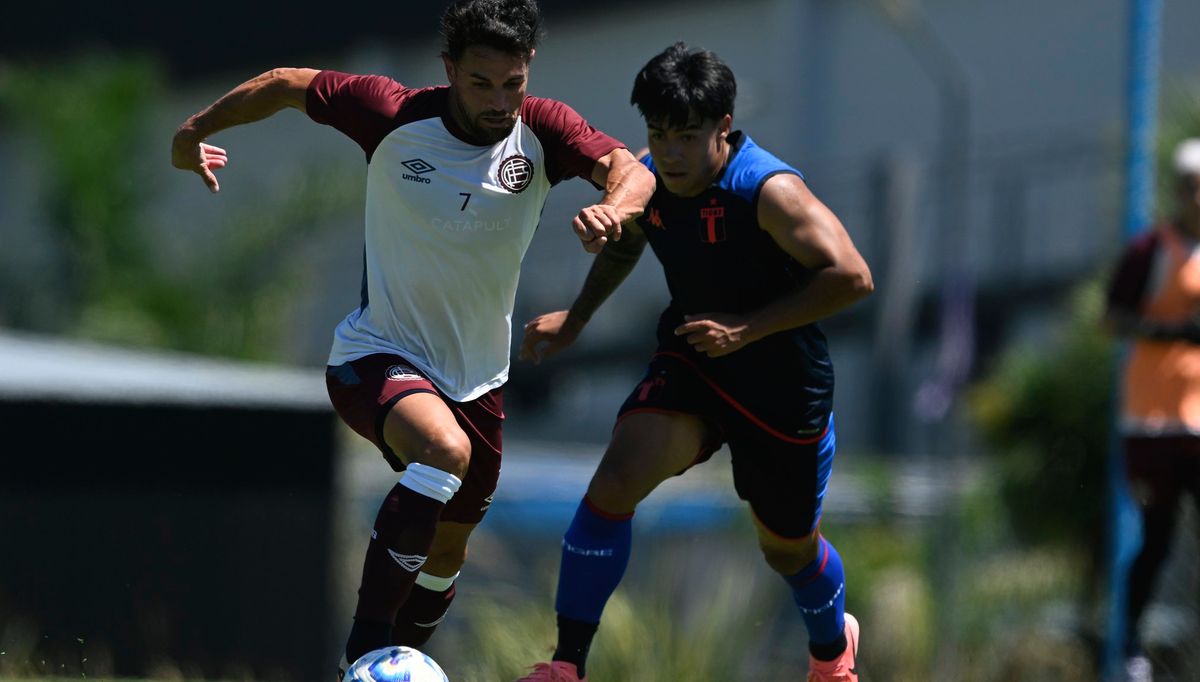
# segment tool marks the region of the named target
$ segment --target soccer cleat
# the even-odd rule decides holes
[[[845,617],[845,634],[847,641],[847,646],[845,650],[837,659],[830,661],[820,661],[810,656],[810,671],[807,678],[807,682],[858,682],[859,678],[856,666],[856,659],[859,640],[859,625],[855,617],[846,612]]]
[[[586,677],[580,678],[575,664],[564,661],[552,661],[548,663],[537,663],[530,674],[517,680],[517,682],[588,682]]]

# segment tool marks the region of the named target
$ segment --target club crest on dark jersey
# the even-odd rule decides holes
[[[522,155],[513,155],[503,160],[497,169],[497,182],[505,189],[512,193],[516,194],[521,192],[528,187],[532,180],[534,172],[532,162],[526,157]]]
[[[726,240],[725,217],[725,207],[717,205],[717,199],[710,199],[710,207],[700,208],[701,230],[700,239],[707,243],[714,244]]]

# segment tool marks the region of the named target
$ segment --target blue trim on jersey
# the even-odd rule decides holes
[[[772,177],[782,173],[793,174],[804,180],[804,174],[756,144],[750,136],[740,131],[734,131],[729,137],[729,142],[733,147],[728,164],[715,184],[718,188],[733,194],[755,206],[763,185]],[[640,160],[651,172],[657,172],[651,155],[648,154]]]
[[[735,150],[723,175],[718,183],[718,187],[734,194],[754,205],[762,187],[769,178],[781,173],[791,173],[803,179],[802,173],[760,147],[747,135],[738,131],[731,135]]]

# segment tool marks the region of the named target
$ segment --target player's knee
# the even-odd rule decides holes
[[[622,489],[627,478],[624,471],[608,467],[601,467],[594,474],[589,486],[589,495],[593,496],[597,493],[604,497],[609,497],[618,492]]]
[[[417,461],[454,475],[460,479],[464,477],[470,462],[471,448],[470,440],[461,430],[453,429],[447,429],[436,434],[428,440]]]
[[[619,514],[631,512],[644,496],[639,492],[645,488],[645,482],[635,467],[624,465],[610,465],[599,468],[593,477],[588,489],[588,497],[598,507],[607,512]]]

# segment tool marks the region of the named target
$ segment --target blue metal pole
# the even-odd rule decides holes
[[[1147,226],[1151,216],[1154,176],[1155,141],[1157,129],[1162,5],[1162,0],[1131,0],[1129,65],[1127,92],[1128,137],[1127,142],[1127,189],[1124,234],[1126,240],[1134,238]]]
[[[1123,237],[1126,242],[1139,234],[1150,223],[1154,180],[1154,144],[1156,135],[1162,6],[1161,0],[1130,0],[1130,25],[1127,84],[1126,192]],[[1103,664],[1104,680],[1117,680],[1123,671],[1124,647],[1129,628],[1133,626],[1127,619],[1128,571],[1141,545],[1140,517],[1128,491],[1124,474],[1121,440],[1114,429],[1108,465],[1110,495],[1109,516],[1109,620]],[[1122,350],[1118,362],[1123,366],[1125,354]],[[1120,399],[1112,401],[1119,411]]]

